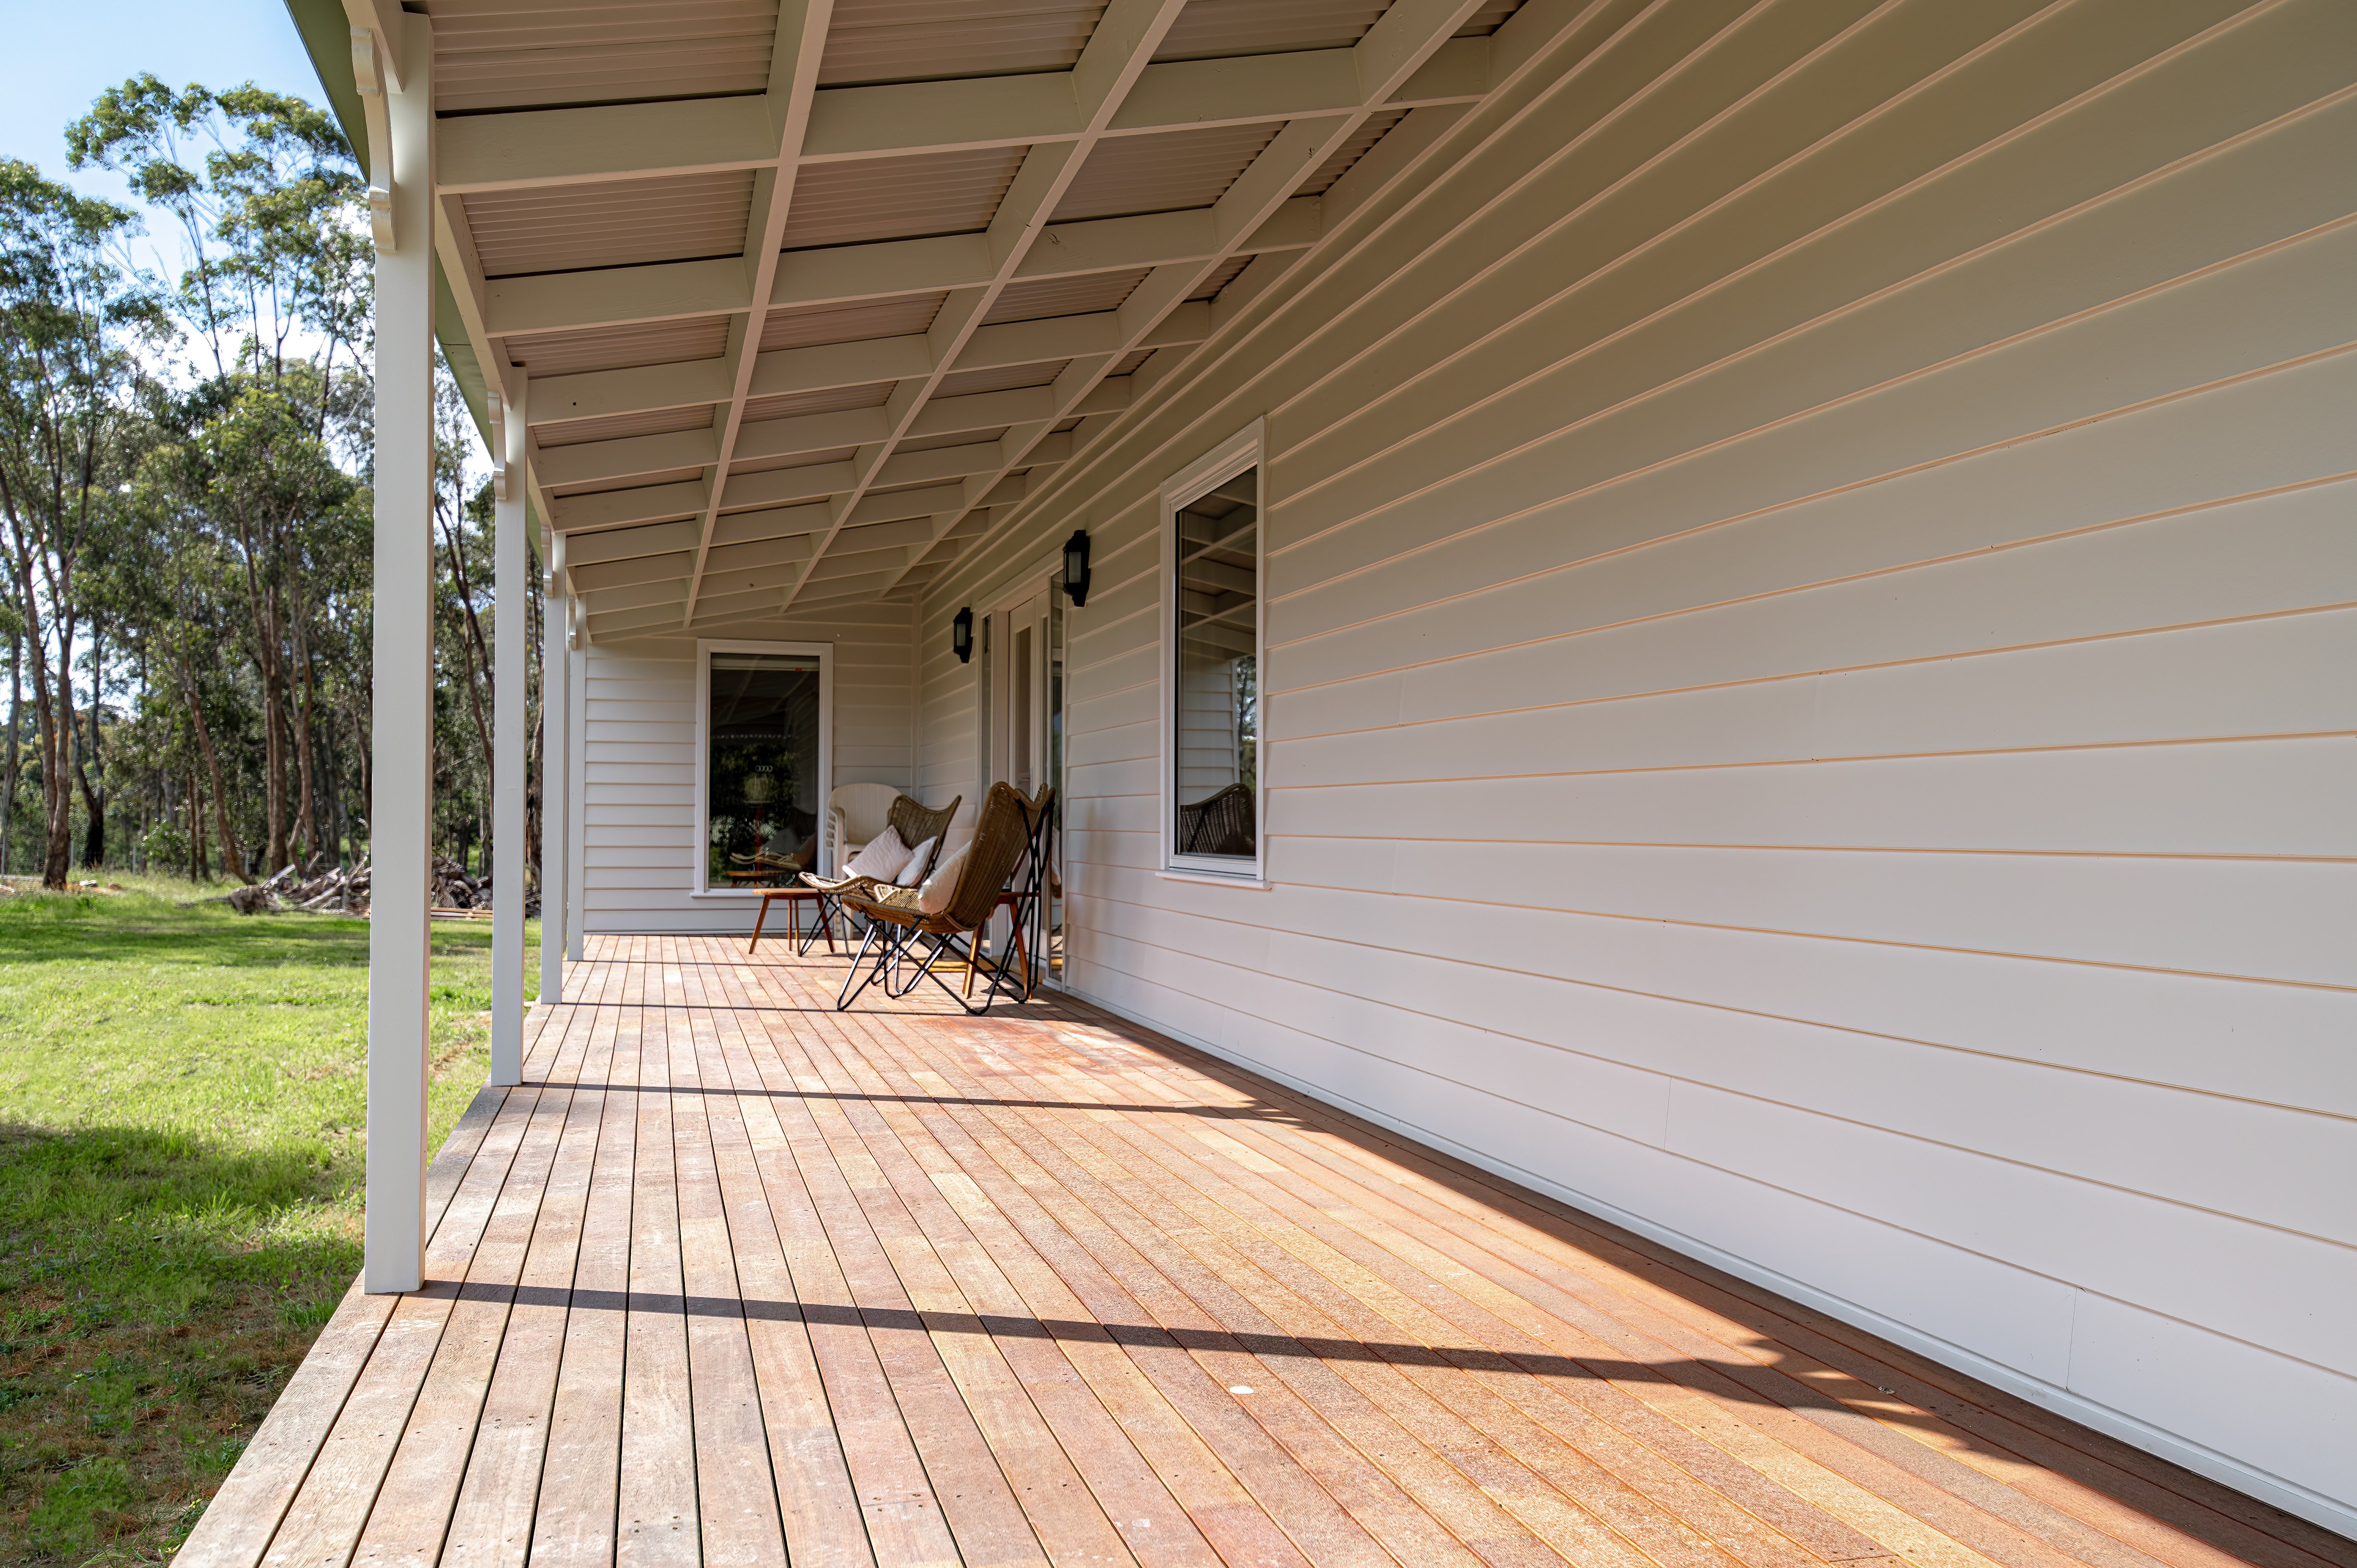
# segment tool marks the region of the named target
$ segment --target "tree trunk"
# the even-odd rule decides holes
[[[0,773],[5,773],[5,780],[0,782],[0,874],[5,874],[13,863],[10,854],[13,844],[12,831],[14,808],[19,782],[20,759],[18,736],[22,640],[19,635],[10,636],[10,687],[5,725],[5,757],[0,763]]]
[[[184,658],[180,667],[183,688],[188,703],[192,727],[210,777],[222,859],[225,868],[242,882],[252,885],[256,879],[245,866],[245,856],[240,845],[230,816],[228,799],[218,755],[202,714],[197,686]]]
[[[306,862],[319,850],[311,715],[316,698],[316,682],[304,627],[304,618],[298,607],[294,630],[295,656],[302,685],[303,700],[295,712],[295,748],[299,769],[298,816],[297,832]]]
[[[101,741],[103,645],[102,622],[92,618],[92,679],[89,708],[89,742],[86,752],[77,746],[76,780],[83,798],[86,818],[82,861],[85,868],[93,871],[106,863],[105,803]],[[91,784],[94,771],[99,783]]]
[[[61,714],[59,693],[49,691],[45,650],[34,660],[37,713],[40,721],[45,832],[42,863],[43,886],[53,891],[63,891],[67,886],[70,854],[70,794],[68,776],[72,722],[70,682],[64,688]],[[70,658],[70,633],[63,640]]]

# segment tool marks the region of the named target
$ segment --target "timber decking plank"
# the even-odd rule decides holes
[[[642,1015],[644,1031],[634,1090],[639,1105],[630,1222],[615,1563],[621,1568],[662,1568],[697,1563],[701,1533],[682,1262],[670,1040],[680,1021],[673,1013],[649,1006]]]
[[[425,1289],[397,1297],[383,1328],[262,1560],[272,1568],[343,1568],[360,1538],[438,1344],[478,1234],[490,1218],[525,1126],[524,1118],[505,1114],[514,1097],[502,1094],[496,1113],[433,1230],[425,1255]]]
[[[569,1093],[565,1120],[510,1314],[505,1339],[486,1394],[479,1428],[448,1529],[440,1568],[522,1568],[529,1552],[572,1288],[606,1095],[602,1086],[611,1063],[612,1025],[589,1008],[574,1008],[557,1049],[527,1057],[527,1074]]]
[[[1263,1239],[1306,1266],[1292,1282],[1341,1316],[1363,1303],[1367,1316],[1350,1320],[1365,1336],[1443,1347],[1434,1359],[1450,1361],[1456,1373],[1443,1374],[1416,1356],[1404,1359],[1401,1373],[1449,1403],[1471,1397],[1501,1434],[1514,1433],[1548,1458],[1547,1472],[1580,1502],[1656,1557],[1693,1550],[1693,1526],[1746,1562],[1795,1563],[1818,1558],[1762,1521],[1778,1519],[1836,1559],[1871,1554],[1878,1547],[1809,1509],[1790,1494],[1748,1487],[1752,1506],[1771,1505],[1759,1517],[1732,1504],[1590,1413],[1577,1383],[1535,1376],[1508,1359],[1546,1354],[1543,1346],[1335,1220],[1348,1198],[1321,1194],[1323,1207],[1300,1199],[1290,1168],[1198,1122],[1142,1116],[1114,1128],[1141,1155],[1170,1166],[1190,1190],[1221,1206],[1203,1216],[1216,1229],[1222,1212],[1233,1214],[1232,1241],[1255,1248]],[[1736,1467],[1716,1450],[1697,1443],[1684,1445],[1680,1462],[1724,1485]],[[1456,1380],[1457,1372],[1471,1378],[1519,1414],[1510,1414]],[[1152,1097],[1162,1087],[1135,1076],[1123,1078],[1133,1094]],[[1659,1444],[1664,1423],[1654,1422],[1646,1434]],[[1577,1436],[1577,1450],[1562,1444],[1556,1434]]]
[[[429,1176],[429,1290],[399,1298],[350,1294],[180,1556],[192,1568],[345,1568],[348,1561],[477,1567],[870,1568],[979,1563],[1370,1564],[1581,1563],[1590,1568],[2357,1568],[2357,1548],[1800,1306],[1054,993],[973,1020],[924,995],[834,1012],[842,961],[743,954],[726,938],[598,936],[525,1026],[526,1086],[478,1095]]]
[[[1308,1562],[1237,1473],[1161,1389],[1136,1351],[1117,1341],[1055,1260],[1075,1255],[1070,1238],[1028,1203],[1028,1199],[943,1107],[903,1104],[888,1111],[921,1127],[945,1162],[936,1180],[1016,1285],[1037,1317],[1056,1322],[1060,1345],[1224,1562]],[[1238,1431],[1251,1424],[1175,1345],[1146,1352],[1219,1399]],[[1288,1470],[1297,1489],[1311,1486],[1280,1451],[1267,1445],[1246,1460],[1265,1489],[1272,1468]],[[894,1086],[911,1101],[927,1099],[921,1069],[903,1067]],[[1329,1520],[1347,1525],[1328,1498],[1321,1499]],[[1111,1321],[1134,1321],[1116,1309]],[[1106,1276],[1099,1289],[1118,1290]]]
[[[983,1106],[951,1106],[988,1151],[996,1174],[969,1170],[1006,1209],[1011,1203],[1010,1183],[1039,1218],[1040,1230],[1025,1229],[1076,1292],[1091,1302],[1097,1321],[1131,1326],[1122,1343],[1166,1396],[1209,1441],[1316,1562],[1392,1561],[1380,1532],[1399,1520],[1405,1526],[1393,1540],[1407,1561],[1473,1561],[1373,1468],[1348,1452],[1320,1423],[1250,1409],[1228,1390],[1256,1379],[1261,1367],[1207,1319],[1182,1308],[1175,1324],[1158,1307],[1176,1294],[1092,1208],[1036,1160],[1014,1113]]]
[[[672,1014],[669,1071],[672,1083],[683,1291],[690,1305],[685,1319],[703,1564],[709,1568],[781,1568],[787,1558],[778,1493],[744,1310],[742,1293],[708,1116],[711,1098],[728,1091],[725,1077],[707,1086],[699,1057],[714,1028],[707,1011]]]
[[[1103,1132],[1139,1156],[1129,1164],[1201,1227],[1275,1276],[1273,1283],[1326,1320],[1300,1319],[1282,1325],[1285,1332],[1403,1347],[1369,1362],[1340,1361],[1336,1369],[1376,1397],[1384,1379],[1397,1379],[1432,1404],[1421,1418],[1428,1423],[1443,1410],[1510,1457],[1519,1469],[1482,1477],[1484,1486],[1567,1553],[1590,1561],[1599,1554],[1640,1561],[1631,1543],[1657,1562],[1725,1563],[1727,1552],[1747,1547],[1743,1561],[1797,1568],[1817,1559],[1775,1532],[1689,1485],[1681,1499],[1687,1505],[1718,1503],[1722,1524],[1736,1539],[1714,1543],[1682,1518],[1565,1443],[1553,1429],[1568,1412],[1547,1406],[1543,1380],[1515,1374],[1494,1346],[1479,1343],[1458,1325],[1423,1310],[1371,1270],[1365,1270],[1226,1178],[1211,1161],[1196,1159],[1206,1135],[1200,1126],[1166,1118],[1135,1117],[1103,1122]],[[1589,1513],[1619,1532],[1624,1540],[1591,1540]],[[1530,1489],[1544,1476],[1567,1503]],[[1287,1296],[1265,1294],[1272,1312],[1282,1311]],[[1486,1357],[1500,1364],[1485,1370],[1464,1363]],[[1461,1465],[1467,1462],[1460,1444],[1447,1449]],[[1435,1425],[1435,1438],[1447,1442],[1447,1428]]]
[[[630,1240],[639,1098],[633,1091],[642,1044],[637,1014],[618,1009],[599,1009],[604,1092],[547,1425],[544,1455],[527,1561],[536,1568],[573,1568],[613,1562],[621,1423],[622,1372],[630,1272]]]
[[[1055,1343],[1039,1335],[995,1331],[994,1319],[1017,1326],[1029,1316],[1026,1304],[880,1109],[860,1097],[872,1081],[856,1044],[837,1038],[813,1059],[821,1075],[843,1097],[829,1107],[858,1138],[884,1187],[870,1211],[920,1311],[944,1318],[934,1337],[972,1404],[992,1401],[983,1421],[1006,1469],[1026,1475],[1019,1494],[1052,1557],[1087,1561],[1142,1552],[1149,1563],[1211,1563],[1214,1557],[1160,1482]]]
[[[747,1328],[788,1560],[809,1568],[872,1568],[875,1558],[786,1261],[759,1173],[737,1089],[744,1068],[741,1029],[733,1012],[716,1012],[709,1036],[698,1033],[699,1073],[706,1085],[726,1085],[730,1092],[711,1096],[707,1114],[740,1288],[748,1304]]]
[[[838,1267],[930,1478],[962,1558],[970,1564],[1044,1563],[1048,1559],[984,1434],[904,1288],[812,1109],[825,1102],[825,1085],[808,1069],[791,1020],[766,1031],[768,1045],[783,1075],[817,1093],[773,1100]]]
[[[960,1559],[945,1509],[899,1405],[887,1369],[861,1319],[859,1305],[834,1250],[777,1098],[792,1081],[768,1039],[768,1015],[739,1015],[741,1062],[731,1065],[765,1201],[793,1283],[796,1316],[806,1331],[869,1540],[878,1563],[955,1564]]]
[[[366,1294],[356,1279],[175,1559],[191,1568],[251,1568],[260,1562],[287,1509],[307,1476],[400,1297]],[[427,1172],[426,1223],[436,1224],[506,1098],[506,1090],[486,1090],[476,1094]]]

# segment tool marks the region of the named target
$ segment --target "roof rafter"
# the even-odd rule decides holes
[[[1110,0],[1068,79],[1082,130],[1074,141],[1032,145],[983,239],[996,271],[979,288],[954,290],[931,329],[939,348],[930,374],[899,383],[888,403],[895,426],[891,439],[860,451],[858,481],[837,499],[835,521],[817,544],[811,564],[783,596],[780,611],[790,611],[796,598],[819,575],[824,557],[880,474],[886,459],[1024,261],[1049,226],[1048,220],[1150,60],[1187,0]],[[1003,465],[993,476],[967,478],[938,510],[954,519],[987,499],[1013,465]],[[903,559],[884,570],[893,581],[931,545],[929,542],[900,546]]]
[[[748,304],[765,299],[772,290],[798,168],[796,159],[808,128],[819,68],[835,0],[784,0],[780,7],[767,102],[774,132],[772,165],[757,174],[741,268]],[[730,463],[756,367],[766,311],[755,307],[731,321],[726,356],[730,367],[731,392],[722,409],[702,521],[702,534],[688,583],[683,622],[692,618],[713,543],[716,518],[727,494]]]
[[[1480,5],[1481,0],[1396,0],[1350,51],[1360,91],[1358,105],[1345,113],[1295,119],[1271,142],[1210,209],[1221,248],[1209,257],[1158,267],[1117,311],[1130,329],[1125,343],[1113,354],[1075,358],[1055,383],[1055,408],[1049,417],[1009,429],[1000,444],[1010,458],[999,478],[1023,466],[1030,449],[1079,408],[1095,385],[1125,354],[1144,344],[1168,313],[1286,208],[1305,170],[1316,166],[1381,108],[1437,53]],[[889,595],[925,562],[929,551],[910,551],[908,561],[880,591]],[[968,521],[964,512],[941,520],[940,538],[949,538]],[[968,483],[986,489],[993,477],[977,476]]]

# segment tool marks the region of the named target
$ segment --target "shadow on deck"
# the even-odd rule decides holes
[[[350,1294],[178,1560],[184,1568],[340,1568],[345,1563],[1552,1563],[1777,1568],[1897,1559],[1924,1567],[2357,1566],[2352,1543],[1813,1312],[1062,997],[968,1018],[923,999],[833,1012],[839,963],[709,938],[603,938],[528,1026],[526,1084],[482,1093],[433,1167],[426,1290],[397,1298]]]

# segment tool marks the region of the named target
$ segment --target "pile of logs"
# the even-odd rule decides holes
[[[225,899],[238,913],[250,914],[292,910],[366,915],[370,910],[371,872],[366,857],[352,870],[328,865],[324,852],[304,867],[290,865],[261,883],[233,890]],[[457,861],[437,854],[432,860],[431,899],[436,916],[460,918],[488,913],[493,905],[491,878],[469,876]],[[539,914],[537,896],[527,887],[526,917]]]

